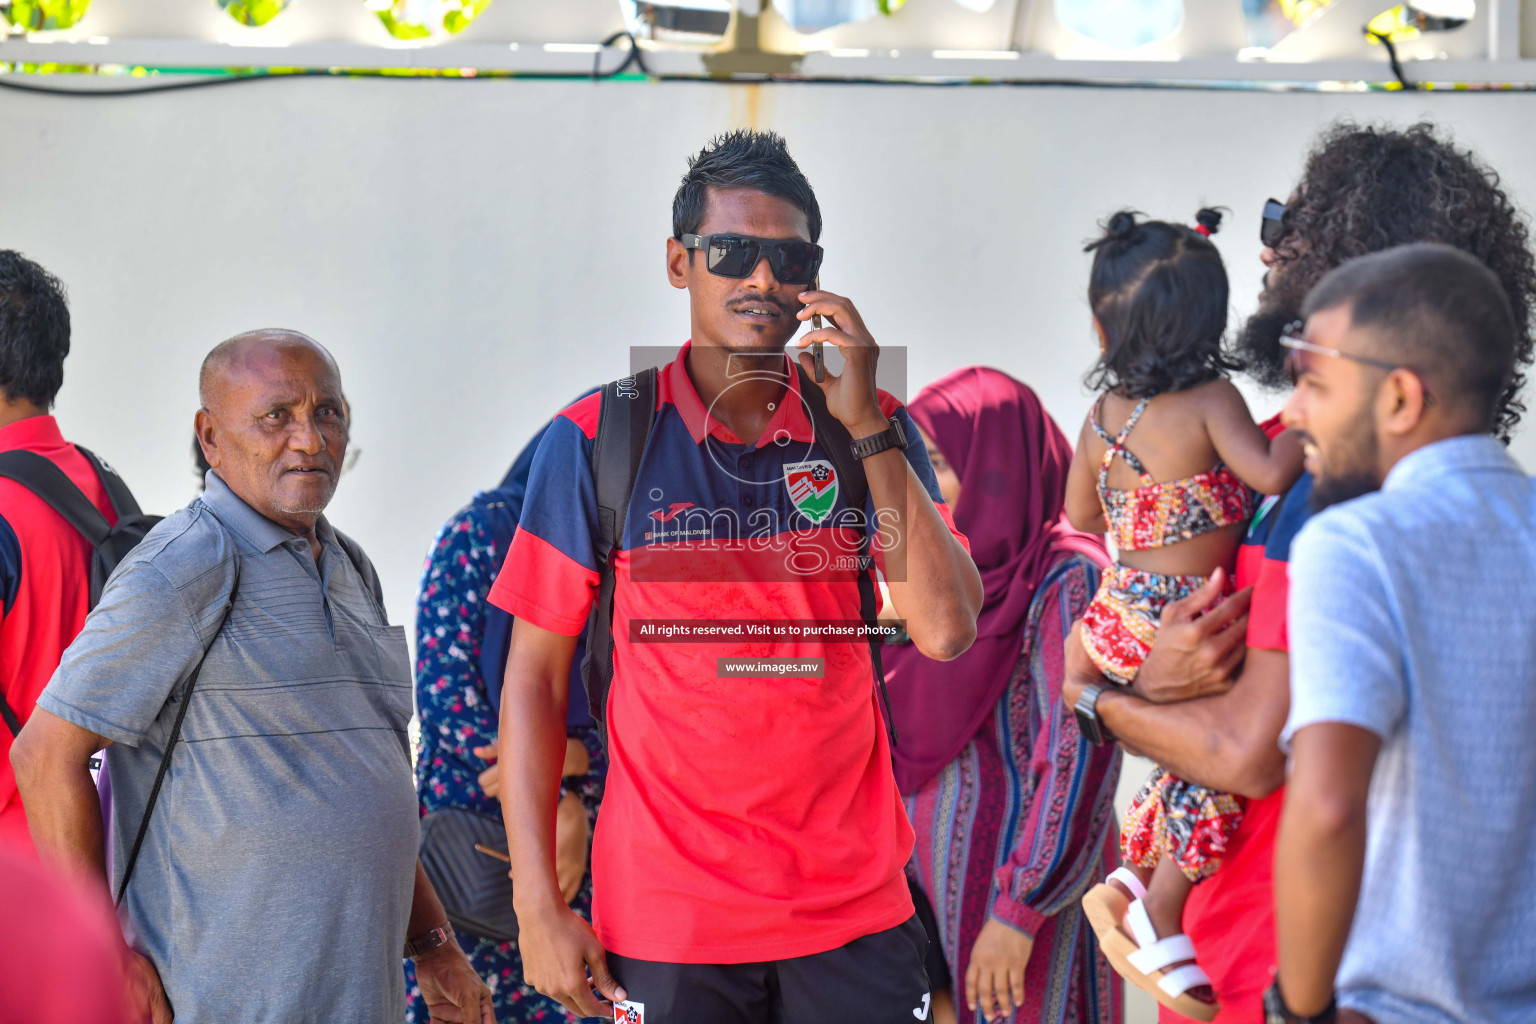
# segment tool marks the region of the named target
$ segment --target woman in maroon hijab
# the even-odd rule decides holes
[[[1116,745],[1093,747],[1080,736],[1073,715],[1061,703],[1064,638],[1093,597],[1106,556],[1100,539],[1071,530],[1061,515],[1072,446],[1029,387],[997,370],[972,366],[950,374],[917,394],[907,409],[922,431],[942,492],[981,572],[986,594],[975,644],[960,658],[944,663],[929,660],[908,644],[887,646],[885,658],[892,711],[900,740],[895,750],[896,776],[918,838],[911,867],[932,907],[960,1021],[1120,1022],[1123,991],[1081,915],[1080,896],[1118,862],[1113,800],[1120,768]]]

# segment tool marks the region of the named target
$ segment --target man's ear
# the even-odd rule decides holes
[[[221,461],[219,450],[216,443],[213,422],[211,417],[205,409],[201,409],[195,414],[194,423],[194,429],[195,435],[202,449],[204,457],[211,468],[219,468]]]
[[[1429,394],[1418,374],[1405,368],[1399,368],[1390,372],[1383,383],[1379,396],[1382,430],[1387,435],[1403,436],[1412,433],[1423,421],[1430,401]]]
[[[674,288],[688,289],[688,274],[691,263],[691,252],[677,239],[668,237],[666,244],[666,263],[669,282]]]

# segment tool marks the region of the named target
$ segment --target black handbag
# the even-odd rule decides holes
[[[506,858],[508,844],[501,820],[462,808],[447,808],[427,814],[421,821],[420,860],[452,925],[460,931],[499,942],[516,941],[519,927],[513,907],[513,891]],[[496,851],[499,856],[484,852],[476,846]]]

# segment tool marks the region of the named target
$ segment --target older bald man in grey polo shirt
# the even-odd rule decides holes
[[[402,628],[387,625],[378,579],[365,554],[321,515],[335,489],[348,438],[348,419],[336,363],[318,343],[292,332],[262,330],[218,345],[203,365],[197,435],[211,468],[205,494],[158,525],[116,571],[12,751],[37,850],[45,859],[106,881],[101,818],[85,762],[106,744],[115,803],[113,892],[117,891],[182,700],[186,715],[123,902],[140,998],[156,1023],[331,1022],[397,1022],[405,1016],[401,955],[412,955],[434,1022],[492,1022],[490,993],[467,962],[417,859],[418,819],[405,734],[411,709],[411,676]]]

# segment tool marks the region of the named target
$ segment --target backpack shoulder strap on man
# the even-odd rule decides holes
[[[142,510],[121,476],[92,452],[82,446],[76,445],[76,450],[88,460],[104,488],[119,520],[142,515]]]
[[[861,461],[853,455],[851,436],[845,426],[828,411],[824,392],[795,361],[801,395],[809,411],[815,437],[834,468],[847,504],[860,516],[861,532],[859,555],[858,581],[860,600],[860,618],[868,628],[877,623],[877,605],[873,559],[870,553],[870,524],[864,522],[864,511],[869,492],[867,478]],[[872,670],[884,711],[892,746],[898,743],[896,726],[891,712],[883,669],[882,640],[872,631],[868,637]]]
[[[76,449],[88,461],[107,494],[115,515],[115,522],[111,524],[82,490],[51,460],[32,452],[16,451],[0,453],[0,475],[13,479],[27,487],[48,504],[86,540],[93,550],[90,566],[88,607],[94,609],[109,575],[162,517],[144,515],[126,484],[118,474],[87,449],[76,445]]]
[[[238,554],[234,556],[234,576],[224,614],[187,681],[178,694],[173,693],[170,699],[179,704],[153,784],[125,865],[123,875],[117,890],[114,905],[120,905],[132,876],[165,778],[168,772],[192,695],[209,652],[232,608],[239,582],[240,560]]]
[[[613,672],[612,614],[615,581],[614,556],[623,541],[626,514],[636,478],[656,416],[657,368],[651,367],[606,385],[601,392],[599,420],[594,440],[592,463],[598,517],[594,551],[600,575],[597,603],[589,622],[586,653],[581,667],[592,717],[597,721],[606,745],[606,698]]]
[[[50,506],[85,538],[94,547],[100,545],[111,531],[111,526],[101,512],[59,467],[49,459],[31,451],[14,450],[0,453],[0,476],[11,479],[25,487]]]
[[[0,451],[0,477],[10,479],[26,488],[52,508],[94,548],[98,548],[112,532],[112,527],[96,506],[53,461],[34,452],[23,450]],[[75,446],[88,460],[103,482],[119,516],[123,516],[125,504],[137,515],[140,510],[120,477],[104,468],[97,458],[85,449]],[[13,735],[19,735],[21,724],[14,710],[0,695],[0,717]],[[96,594],[93,587],[90,603],[94,606]],[[127,498],[124,504],[119,502],[119,492]]]

